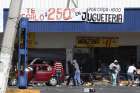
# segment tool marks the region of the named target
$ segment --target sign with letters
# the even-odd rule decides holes
[[[77,8],[53,8],[43,9],[39,10],[41,9],[29,8],[25,8],[27,9],[22,9],[21,13],[21,17],[25,17],[29,18],[29,21],[82,21],[81,17],[82,15],[82,11]]]
[[[21,17],[28,17],[29,19],[29,21],[81,21],[92,22],[109,23],[123,23],[124,11],[124,9],[122,8],[89,8],[85,9],[87,8],[82,9],[76,8],[51,8],[39,10],[34,8],[25,8],[27,9],[22,9],[21,13]]]
[[[80,36],[76,38],[76,47],[81,48],[85,48],[100,47],[104,47],[108,48],[115,47],[119,47],[118,40],[119,42],[119,38],[117,37],[90,37]]]
[[[84,19],[88,22],[94,22],[109,23],[123,23],[124,13],[123,14],[124,10],[125,9],[119,8],[89,8],[88,7],[87,12],[84,13],[84,15],[83,19]]]
[[[87,22],[106,23],[123,23],[124,21],[124,8],[126,5],[126,3],[128,0],[125,2],[124,0],[78,0],[77,4],[78,2],[77,8],[73,7],[73,5],[74,4],[69,4],[72,5],[72,6],[68,8],[66,8],[67,0],[23,0],[23,3],[20,15],[22,17],[28,17],[29,19],[29,21],[83,21]],[[9,8],[10,2],[12,0],[2,0],[0,4],[0,23],[1,21],[0,28],[0,32],[3,32],[3,8]],[[134,4],[131,0],[130,4]],[[138,5],[138,1],[140,0],[136,0]],[[129,6],[133,6],[135,5],[131,5]],[[54,3],[55,1],[55,5]],[[58,3],[60,4],[57,4]],[[136,6],[136,3],[135,4]]]
[[[111,23],[123,23],[124,17],[124,7],[123,0],[91,0],[87,0],[82,0],[82,2],[80,1],[79,2],[79,7],[75,8],[76,7],[68,7],[70,8],[62,7],[55,7],[37,8],[22,8],[21,15],[21,17],[28,17],[30,21],[83,21],[88,22]],[[85,3],[81,3],[84,2],[86,2]]]

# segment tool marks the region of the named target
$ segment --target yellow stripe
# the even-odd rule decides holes
[[[10,88],[12,89],[7,89],[6,93],[40,93],[40,90],[36,89],[18,89]]]

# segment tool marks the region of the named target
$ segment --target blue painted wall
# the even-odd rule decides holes
[[[38,21],[29,22],[29,31],[32,32],[140,32],[140,9],[125,9],[124,16],[124,23],[120,24],[116,24],[102,23],[95,23],[79,22],[73,22],[75,21],[67,22],[62,22],[62,21],[60,22],[56,21],[58,22]],[[4,9],[4,27],[5,25],[7,19],[8,13],[8,9]]]

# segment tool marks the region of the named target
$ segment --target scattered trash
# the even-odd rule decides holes
[[[94,88],[84,88],[83,92],[88,93],[95,93],[96,92]]]
[[[128,86],[128,81],[127,80],[123,80],[121,81],[120,81],[119,85],[122,86]]]
[[[87,82],[82,85],[87,87],[90,86],[94,86],[93,82]]]

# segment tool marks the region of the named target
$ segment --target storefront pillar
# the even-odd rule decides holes
[[[73,57],[73,49],[71,48],[67,48],[66,51],[66,74],[69,74],[68,67],[68,61],[72,61]]]
[[[140,46],[137,46],[137,64],[135,65],[140,65]]]
[[[94,58],[94,48],[90,48],[89,51],[90,57],[93,58]]]

